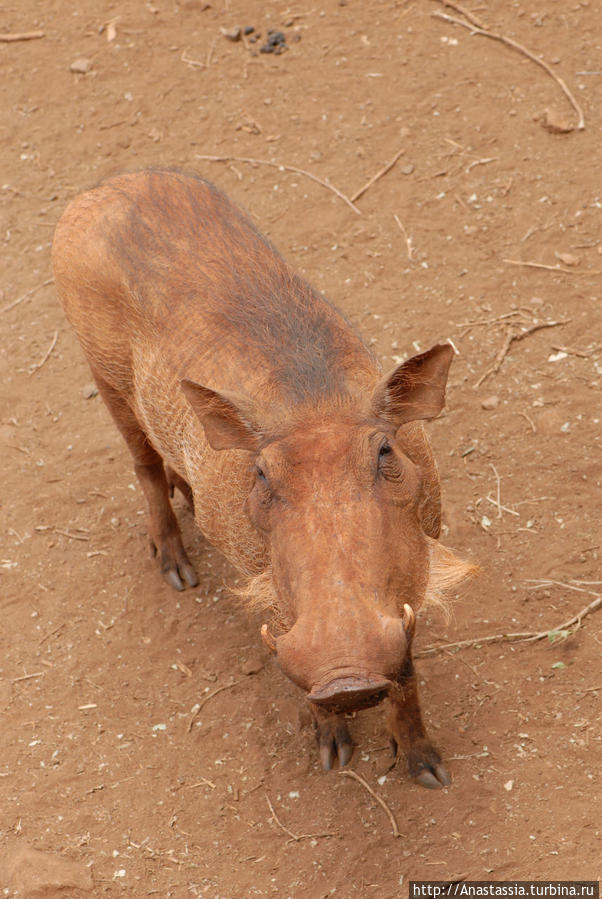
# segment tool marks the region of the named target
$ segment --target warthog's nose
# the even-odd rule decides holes
[[[317,705],[337,712],[354,711],[371,707],[378,704],[384,699],[392,685],[391,681],[385,678],[344,676],[329,681],[322,685],[314,686],[308,695],[308,699]]]

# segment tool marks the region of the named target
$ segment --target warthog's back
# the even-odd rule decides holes
[[[157,375],[157,364],[174,384],[184,375],[222,389],[234,389],[289,405],[346,392],[354,386],[373,382],[376,370],[372,357],[339,312],[289,268],[282,258],[217,188],[197,177],[169,171],[153,171],[120,176],[76,199],[66,211],[56,231],[54,256],[57,285],[66,313],[83,344],[90,361],[120,391],[139,390],[142,367]]]

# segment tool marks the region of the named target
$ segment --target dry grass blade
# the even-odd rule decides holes
[[[207,161],[220,162],[237,162],[255,165],[261,165],[276,168],[281,171],[286,171],[304,176],[319,184],[335,194],[347,204],[356,214],[361,215],[361,210],[354,204],[350,198],[337,188],[328,182],[303,169],[274,161],[228,155],[222,156],[217,156],[200,154],[196,154],[195,158]]]
[[[585,126],[583,111],[564,81],[554,72],[548,64],[521,44],[508,37],[484,28],[471,16],[459,7],[455,7],[445,0],[438,0],[444,5],[454,8],[468,18],[470,23],[444,13],[438,12],[432,13],[433,16],[468,29],[472,35],[480,35],[500,42],[522,54],[542,68],[560,87],[578,116],[577,130],[583,130]]]
[[[401,837],[396,820],[391,810],[381,797],[377,795],[364,778],[352,770],[341,770],[338,775],[354,779],[364,787],[382,807],[390,820],[394,838]]]

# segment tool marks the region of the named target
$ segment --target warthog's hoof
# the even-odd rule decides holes
[[[198,585],[198,579],[195,570],[187,556],[180,539],[172,539],[163,541],[162,545],[159,549],[152,538],[150,542],[151,556],[159,558],[162,576],[171,587],[181,592],[187,587],[194,587]]]
[[[324,770],[330,771],[338,757],[339,766],[344,767],[350,761],[353,751],[353,745],[350,733],[343,717],[335,715],[316,721],[316,734],[322,766]]]
[[[451,777],[445,767],[437,750],[426,740],[421,739],[413,744],[407,753],[407,758],[409,775],[417,783],[429,789],[439,789],[451,785]],[[398,744],[394,737],[391,737],[391,744],[394,756],[398,754]]]

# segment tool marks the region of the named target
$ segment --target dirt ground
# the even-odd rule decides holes
[[[0,15],[0,33],[43,30],[43,38],[0,44],[1,145],[0,420],[1,463],[0,888],[5,896],[385,897],[406,896],[409,879],[600,879],[601,615],[590,612],[577,628],[558,628],[600,595],[600,387],[602,379],[600,161],[602,86],[597,0],[489,0],[470,8],[487,27],[524,45],[565,81],[583,111],[586,128],[551,75],[515,49],[439,17],[462,15],[434,0],[325,0],[317,5],[235,0],[8,1]],[[432,793],[410,782],[401,763],[392,772],[382,709],[367,710],[350,723],[357,743],[352,765],[398,820],[399,839],[384,809],[359,781],[322,771],[298,692],[266,655],[256,620],[227,596],[234,574],[196,531],[182,501],[176,504],[201,586],[177,595],[166,586],[147,554],[144,502],[124,446],[91,382],[85,359],[56,301],[49,259],[54,224],[71,198],[113,172],[168,164],[195,170],[228,191],[301,272],[345,311],[377,351],[386,370],[417,350],[449,338],[457,349],[445,413],[429,429],[441,469],[445,516],[443,541],[481,565],[482,575],[461,593],[450,623],[431,611],[418,620],[417,648],[511,632],[553,632],[538,642],[445,649],[418,662],[425,718],[454,778],[450,788]],[[328,184],[349,198],[401,151],[396,163],[350,207]],[[283,32],[287,50],[261,54],[269,28]],[[273,165],[203,160],[210,155],[258,159]],[[252,25],[256,31],[235,42],[220,32]]]

